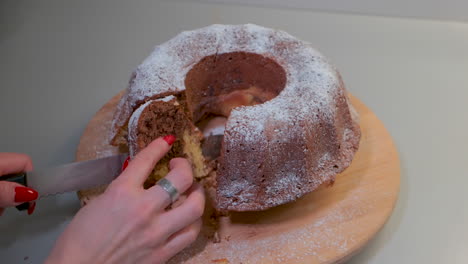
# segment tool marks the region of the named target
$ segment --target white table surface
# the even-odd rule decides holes
[[[395,211],[383,229],[362,252],[348,263],[468,263],[468,140],[468,24],[447,22],[321,13],[304,10],[286,10],[211,4],[199,4],[183,2],[133,1],[49,1],[1,1],[0,9],[0,151],[23,152],[31,155],[37,168],[51,166],[73,161],[79,138],[89,120],[100,107],[126,85],[131,72],[150,52],[153,46],[169,39],[181,31],[216,23],[254,23],[283,30],[310,42],[332,60],[341,71],[348,89],[367,104],[383,121],[394,138],[400,154],[402,167],[401,192]],[[74,193],[40,200],[33,217],[10,208],[0,219],[0,263],[40,263],[46,256],[60,232],[78,210],[79,205]]]

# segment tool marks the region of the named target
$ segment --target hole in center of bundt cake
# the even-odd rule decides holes
[[[240,106],[250,106],[263,103],[274,98],[284,89],[286,82],[286,72],[275,60],[258,54],[245,52],[230,52],[232,53],[216,54],[205,57],[195,64],[187,74],[185,79],[187,106],[194,122],[204,133],[205,140],[203,146],[203,154],[211,158],[218,157],[221,145],[225,122],[233,109]]]
[[[228,117],[232,109],[241,106],[249,106],[263,103],[274,98],[284,89],[286,82],[286,74],[283,68],[274,60],[258,54],[243,52],[230,52],[232,53],[217,54],[205,57],[198,62],[187,74],[185,80],[187,103],[195,123],[209,116],[221,116]]]

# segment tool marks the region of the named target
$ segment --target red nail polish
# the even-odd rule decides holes
[[[14,201],[17,202],[27,202],[35,200],[38,198],[38,192],[30,188],[26,187],[16,187],[15,190],[15,196]]]
[[[164,140],[170,145],[171,145],[176,141],[176,137],[173,135],[168,135],[164,137],[163,136],[163,140]]]
[[[122,167],[121,171],[124,171],[127,167],[130,161],[130,157],[127,157],[123,164],[122,163]]]
[[[31,202],[30,204],[29,202],[29,207],[27,213],[28,211],[28,215],[29,215],[33,214],[34,211],[36,206],[36,202]]]

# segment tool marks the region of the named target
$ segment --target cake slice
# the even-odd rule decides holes
[[[129,129],[128,138],[130,157],[134,157],[137,153],[151,143],[155,139],[168,135],[173,135],[177,138],[168,154],[159,161],[148,178],[144,185],[146,189],[154,185],[157,181],[165,176],[169,171],[169,162],[172,158],[179,157],[185,157],[193,164],[193,173],[195,178],[201,178],[207,176],[210,171],[208,164],[202,154],[201,147],[202,134],[198,128],[194,126],[186,111],[184,104],[178,101],[184,100],[171,95],[163,98],[148,101],[140,106],[133,114],[130,119],[128,129]]]

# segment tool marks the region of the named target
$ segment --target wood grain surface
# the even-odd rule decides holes
[[[205,223],[202,233],[194,244],[174,257],[169,263],[269,263],[341,263],[359,251],[382,227],[391,214],[398,196],[400,181],[400,170],[398,154],[390,135],[376,115],[355,97],[350,96],[352,103],[360,115],[360,124],[362,132],[360,147],[350,167],[338,176],[332,187],[324,187],[291,203],[260,212],[236,213],[219,219],[217,232],[220,242],[213,244],[213,229],[210,220],[211,208],[208,204],[205,216]],[[81,138],[76,155],[77,160],[93,159],[118,153],[118,149],[108,144],[108,135],[114,110],[122,93],[119,93],[104,105],[95,115],[89,123]],[[77,192],[79,197],[84,204],[100,193],[103,188]]]

